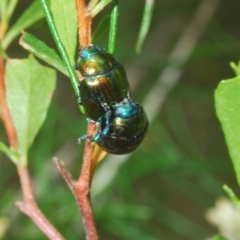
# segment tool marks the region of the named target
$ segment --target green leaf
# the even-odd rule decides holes
[[[102,35],[109,27],[110,19],[110,15],[103,17],[99,23],[97,27],[92,36],[92,41],[93,43],[97,42],[97,41]]]
[[[48,109],[55,86],[56,80],[56,72],[48,67],[44,67],[37,62],[33,56],[31,56],[27,59],[22,60],[16,59],[8,60],[6,66],[6,79],[7,101],[13,122],[16,129],[18,140],[18,151],[20,158],[18,164],[22,165],[26,165],[27,153],[28,149],[32,143],[42,124],[46,117]]]
[[[150,25],[152,17],[152,14],[154,6],[154,0],[146,0],[143,16],[143,17],[141,25],[140,30],[137,41],[136,46],[136,52],[139,53],[141,52],[141,49],[147,35]]]
[[[1,22],[0,20],[1,25],[4,24],[8,23],[7,22],[7,0],[1,0],[0,3],[0,18]]]
[[[37,21],[42,18],[43,18],[44,14],[41,7],[40,1],[34,1],[30,7],[22,14],[11,28],[7,33],[5,37],[2,42],[2,45],[3,49],[6,49],[9,45],[20,32],[28,27],[32,25]]]
[[[47,1],[48,0],[40,0],[46,19],[51,32],[58,49],[61,56],[63,60],[68,71],[68,74],[70,78],[75,94],[77,95],[79,94],[78,85],[78,78],[76,73],[74,69],[73,70],[73,66],[70,61],[69,58],[68,54],[61,40],[54,21],[49,7]]]
[[[235,62],[230,62],[230,65],[237,77],[238,76],[240,75],[240,62],[239,60],[238,64],[233,63]]]
[[[0,56],[1,56],[5,59],[7,59],[8,58],[6,52],[2,49],[1,42],[0,45]]]
[[[228,240],[228,239],[219,235],[215,235],[217,236],[214,236],[212,240]]]
[[[239,199],[236,195],[232,189],[225,184],[224,186],[223,184],[223,188],[228,195],[231,200],[240,211],[240,203]]]
[[[75,54],[77,43],[77,19],[75,1],[63,0],[52,0],[51,3],[51,8],[54,21],[58,31],[58,33],[62,42],[64,46],[67,51],[69,58],[72,64],[76,63],[75,62]]]
[[[116,38],[117,30],[118,15],[119,9],[118,4],[118,0],[113,0],[113,8],[111,14],[110,28],[109,33],[108,48],[108,52],[112,54],[114,53],[115,47]]]
[[[96,4],[92,4],[91,7],[91,9],[89,9],[89,13],[90,17],[94,18],[97,14],[105,8],[105,6],[109,4],[112,0],[102,0]]]
[[[9,22],[11,18],[16,6],[18,2],[18,0],[10,0],[8,6],[6,13],[7,15],[7,21]]]
[[[1,151],[7,155],[14,163],[16,163],[18,158],[17,159],[16,153],[9,148],[2,142],[0,140],[0,151]]]
[[[90,0],[88,4],[88,9],[90,10],[95,6],[98,4],[99,0]]]
[[[60,71],[64,74],[68,76],[68,73],[66,68],[63,62],[59,56],[57,54],[54,49],[53,49],[49,47],[43,42],[32,35],[28,33],[23,33],[22,37],[20,38],[20,42],[19,42],[21,46],[41,59]]]
[[[237,179],[237,180],[240,187],[240,76],[226,81],[221,81],[217,88],[215,92],[215,103],[217,115],[220,121],[225,137],[228,148],[234,167]]]

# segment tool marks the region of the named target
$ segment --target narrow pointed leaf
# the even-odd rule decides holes
[[[7,18],[8,22],[9,22],[15,9],[18,2],[18,0],[10,0],[8,6],[6,13],[7,14]]]
[[[217,115],[220,121],[225,137],[228,148],[235,171],[237,180],[240,187],[240,76],[237,77],[229,80],[221,81],[217,88],[215,92],[215,103]]]
[[[76,72],[73,67],[73,65],[70,61],[69,56],[62,42],[60,37],[55,23],[52,16],[47,0],[40,0],[48,25],[58,49],[62,59],[63,60],[68,71],[68,74],[70,78],[74,91],[76,94],[77,95],[79,94],[78,85],[78,78]]]
[[[111,14],[110,28],[109,32],[108,47],[108,52],[112,54],[114,53],[116,40],[117,29],[118,17],[119,8],[118,4],[118,0],[113,0],[113,8]]]
[[[0,16],[1,24],[6,24],[7,22],[7,4],[8,6],[7,0],[1,0],[0,3]]]
[[[40,2],[41,1],[34,1],[30,7],[24,12],[7,33],[5,37],[2,42],[3,49],[6,49],[8,46],[21,31],[32,25],[37,21],[42,18],[43,18],[44,14],[41,7]]]
[[[154,4],[154,0],[146,0],[146,1],[144,9],[143,17],[139,33],[136,45],[136,52],[139,53],[141,52],[142,46],[144,42],[148,32],[150,25],[152,17],[152,15]]]
[[[28,33],[24,33],[20,39],[20,45],[24,48],[52,66],[60,71],[64,74],[68,76],[67,70],[63,62],[59,56],[57,54],[54,49],[53,49],[49,47],[43,42],[32,35]]]
[[[100,1],[96,4],[92,5],[92,7],[93,8],[89,9],[89,15],[93,18],[101,11],[103,10],[105,6],[109,4],[112,0],[102,0]]]
[[[44,67],[37,62],[33,56],[31,56],[27,59],[21,60],[18,59],[8,60],[6,66],[6,79],[7,101],[13,122],[16,129],[18,140],[18,152],[20,156],[20,160],[19,164],[24,165],[27,158],[27,151],[34,139],[47,115],[47,112],[55,86],[56,78],[56,72],[48,67]]]
[[[223,188],[227,194],[230,199],[231,199],[232,203],[234,203],[236,207],[240,210],[240,201],[236,194],[234,192],[229,186],[225,184],[224,186],[223,184]]]
[[[238,64],[234,63],[235,62],[230,62],[230,65],[232,69],[236,75],[237,76],[239,76],[240,74],[240,62],[239,60]]]
[[[7,147],[4,143],[0,141],[0,151],[1,151],[5,154],[15,163],[16,163],[17,159],[15,155],[10,148]]]
[[[69,56],[69,58],[72,64],[76,63],[75,62],[75,54],[77,43],[77,19],[75,1],[63,0],[51,0],[51,8],[54,21],[58,31],[58,33],[63,44]]]

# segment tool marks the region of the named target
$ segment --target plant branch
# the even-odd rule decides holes
[[[80,211],[81,212],[87,240],[98,240],[98,236],[95,224],[94,217],[92,209],[90,197],[90,193],[91,181],[94,169],[94,163],[92,158],[93,154],[93,147],[90,141],[86,141],[82,166],[81,172],[78,180],[74,181],[71,176],[67,169],[65,168],[64,163],[57,158],[54,158],[53,160],[72,192],[75,198]],[[88,133],[94,132],[95,126],[92,124],[88,124]]]
[[[31,181],[28,170],[25,166],[21,168],[19,166],[18,171],[18,172],[22,189],[24,200],[23,202],[19,201],[16,202],[16,204],[22,212],[28,216],[41,230],[49,239],[54,240],[64,240],[64,239],[61,235],[53,226],[43,214],[38,207],[35,201],[32,184]]]
[[[84,157],[82,171],[80,177],[78,181],[74,181],[69,173],[65,167],[63,162],[56,158],[52,159],[57,166],[72,192],[76,200],[78,206],[81,212],[87,240],[98,240],[98,237],[95,225],[93,213],[91,205],[89,196],[90,186],[90,179],[91,175],[89,169],[91,169],[91,162],[88,157],[85,154]],[[85,148],[87,148],[87,145],[91,143],[87,143]]]
[[[78,24],[79,28],[78,31],[79,39],[79,43],[81,47],[85,47],[91,44],[91,29],[92,19],[89,15],[88,13],[88,9],[86,5],[85,0],[75,0],[77,13],[78,20]]]
[[[97,240],[98,238],[97,232],[94,220],[90,197],[90,191],[92,175],[95,168],[93,160],[93,144],[87,140],[85,145],[83,162],[81,171],[78,180],[74,181],[71,176],[67,169],[65,168],[64,163],[55,158],[53,160],[57,166],[63,177],[67,183],[73,194],[75,198],[80,211],[81,212],[87,240]],[[92,18],[88,14],[88,10],[86,4],[84,0],[75,0],[77,11],[78,21],[79,31],[78,29],[79,39],[79,43],[80,47],[85,47],[91,45],[91,30]],[[88,135],[93,135],[95,131],[95,125],[92,124],[88,124]]]
[[[12,148],[17,149],[17,137],[15,129],[12,121],[8,107],[6,102],[6,98],[5,79],[5,69],[4,60],[1,56],[0,58],[0,98],[1,112],[1,116],[3,121],[4,127],[5,127],[9,142]]]

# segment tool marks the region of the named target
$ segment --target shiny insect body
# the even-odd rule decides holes
[[[79,139],[81,140],[88,138],[95,142],[105,151],[115,154],[125,154],[130,152],[137,148],[143,140],[147,130],[148,124],[147,117],[141,105],[132,101],[130,97],[130,88],[125,71],[122,65],[115,60],[112,55],[95,45],[93,45],[80,49],[78,62],[74,67],[79,70],[84,79],[79,83],[79,94],[80,96],[79,103],[82,107],[83,111],[86,115],[88,121],[96,124],[97,131],[94,137],[85,135]]]

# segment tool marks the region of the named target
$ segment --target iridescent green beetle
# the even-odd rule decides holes
[[[84,80],[80,82],[79,88],[80,98],[80,104],[83,106],[85,114],[92,120],[97,121],[99,117],[104,116],[105,110],[102,106],[102,104],[106,104],[110,106],[121,101],[126,98],[127,98],[130,93],[130,87],[126,75],[125,71],[121,64],[117,63],[113,56],[95,45],[92,45],[86,48],[82,48],[79,53],[79,58],[77,63],[75,66],[80,72],[84,79]]]
[[[147,130],[148,123],[146,114],[141,105],[133,102],[130,97],[130,88],[125,71],[122,65],[116,61],[112,55],[95,45],[92,45],[85,48],[80,49],[78,62],[75,66],[84,78],[79,85],[80,104],[84,110],[84,112],[87,116],[87,121],[97,124],[97,132],[94,137],[85,135],[79,139],[81,141],[87,138],[96,143],[106,151],[115,154],[125,154],[130,152],[137,148],[143,140]]]

